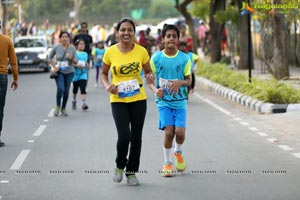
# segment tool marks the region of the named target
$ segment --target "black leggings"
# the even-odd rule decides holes
[[[86,92],[87,80],[77,80],[79,81],[74,81],[73,84],[73,94],[77,94],[78,90],[79,87],[82,95],[83,93],[83,95],[87,93]]]
[[[142,133],[146,112],[147,108],[147,104],[146,100],[136,101],[138,102],[126,103],[111,103],[113,117],[114,119],[118,134],[116,163],[118,169],[126,169],[126,176],[133,174],[139,170],[140,158],[142,142]],[[129,145],[130,143],[130,148],[129,157],[127,160]]]
[[[193,89],[194,89],[195,85],[195,75],[193,72],[191,75],[191,85],[186,88],[188,88],[188,92]]]

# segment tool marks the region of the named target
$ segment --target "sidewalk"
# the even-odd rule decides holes
[[[282,113],[296,111],[300,111],[300,104],[275,104],[258,100],[223,86],[201,77],[197,77],[197,82],[200,86],[212,91],[215,93],[240,104],[244,106],[254,110],[260,113],[266,114],[275,113]],[[252,77],[267,80],[272,78],[272,75],[267,72],[262,74],[262,62],[256,58],[254,61],[254,69],[251,70]],[[300,88],[300,67],[290,67],[290,80],[283,80],[283,82],[292,86],[296,88]],[[206,59],[203,54],[201,50],[198,50],[198,54],[201,59]],[[248,70],[238,70],[238,72],[248,74]]]

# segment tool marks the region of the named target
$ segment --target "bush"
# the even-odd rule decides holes
[[[224,86],[235,90],[242,93],[263,101],[276,104],[281,104],[300,103],[300,90],[287,85],[274,79],[270,80],[260,80],[256,78],[252,78],[252,82],[250,84],[247,76],[231,69],[228,65],[220,64],[211,64],[199,61],[197,70],[196,75],[204,77],[212,81],[220,84]]]

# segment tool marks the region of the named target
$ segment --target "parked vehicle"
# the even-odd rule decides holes
[[[17,57],[18,62],[19,70],[26,69],[42,69],[46,72],[50,71],[50,66],[48,60],[48,47],[46,38],[42,36],[20,36],[22,37],[17,37],[16,36],[14,45]]]

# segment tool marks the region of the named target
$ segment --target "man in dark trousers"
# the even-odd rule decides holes
[[[0,56],[0,147],[1,147],[5,146],[5,143],[1,141],[2,123],[3,123],[4,109],[7,90],[8,82],[8,61],[10,62],[11,70],[13,74],[13,80],[11,86],[12,90],[16,90],[18,86],[18,70],[17,59],[13,44],[10,38],[7,36],[0,33],[0,47],[1,51]],[[0,32],[1,30],[1,19],[0,21]]]
[[[89,55],[88,59],[88,63],[90,62],[91,56],[91,49],[92,51],[91,45],[93,44],[93,40],[91,35],[89,35],[88,30],[88,23],[86,22],[82,22],[81,25],[80,33],[76,35],[75,36],[73,39],[73,44],[79,39],[83,39],[85,42],[85,47],[84,51]]]
[[[91,56],[93,40],[91,35],[89,35],[88,30],[88,23],[86,22],[82,22],[81,25],[80,33],[76,35],[75,36],[73,39],[73,44],[75,44],[75,42],[79,39],[83,39],[85,42],[85,47],[84,51],[88,54],[88,58],[87,62],[89,65],[92,57]]]

